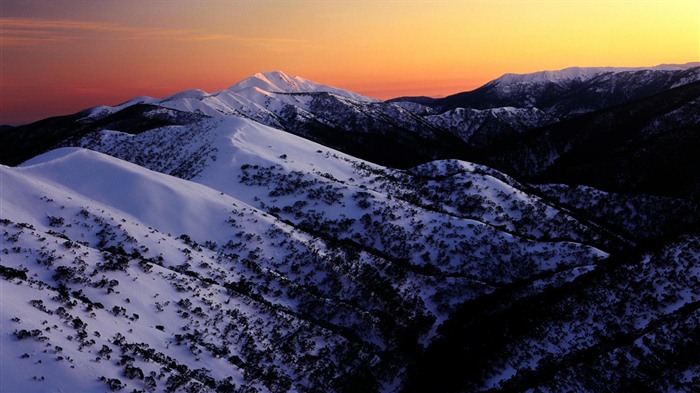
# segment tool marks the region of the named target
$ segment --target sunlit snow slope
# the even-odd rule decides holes
[[[81,391],[275,392],[576,391],[695,391],[699,385],[700,243],[697,228],[700,206],[687,196],[611,193],[580,184],[528,184],[486,166],[455,158],[501,145],[509,155],[516,151],[509,143],[542,134],[527,165],[561,157],[543,148],[554,140],[568,146],[567,136],[586,137],[573,126],[589,119],[596,132],[630,119],[659,147],[662,134],[672,134],[687,155],[693,149],[698,66],[641,69],[571,69],[527,75],[507,75],[485,86],[477,100],[502,93],[515,103],[479,109],[430,107],[416,102],[383,102],[278,72],[260,73],[216,94],[194,89],[163,98],[140,97],[114,107],[103,106],[7,132],[15,136],[0,152],[12,155],[17,167],[0,166],[0,392]],[[657,88],[664,93],[561,123],[558,116],[586,112]],[[585,165],[600,163],[602,155],[580,156]],[[395,164],[393,169],[352,155]],[[662,110],[643,122],[649,107]]]
[[[2,366],[2,383],[11,390],[44,391],[49,386],[95,392],[123,384],[130,389],[216,389],[231,384],[263,389],[293,388],[301,391],[357,381],[387,388],[399,382],[408,348],[429,342],[435,328],[460,302],[486,294],[513,281],[526,282],[525,294],[558,285],[594,268],[607,254],[600,250],[607,243],[597,232],[537,198],[524,193],[512,179],[487,168],[459,161],[438,162],[409,172],[390,170],[349,157],[293,135],[241,118],[206,119],[194,126],[163,127],[136,136],[106,131],[90,137],[94,148],[163,172],[176,172],[189,182],[89,150],[68,147],[46,153],[17,168],[2,167],[3,283],[3,299],[11,299],[1,313],[13,333],[3,336]],[[509,207],[530,206],[524,214]],[[369,368],[374,370],[368,383],[364,379]]]

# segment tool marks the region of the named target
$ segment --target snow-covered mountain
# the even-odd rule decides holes
[[[103,129],[112,129],[132,133],[138,133],[158,126],[187,124],[203,117],[242,116],[272,127],[278,128],[370,161],[394,167],[405,168],[440,158],[482,159],[473,151],[490,147],[519,133],[573,117],[651,96],[700,79],[700,68],[695,62],[684,65],[669,65],[644,69],[624,68],[575,68],[521,75],[509,74],[490,82],[479,89],[432,101],[423,98],[417,102],[397,100],[382,102],[340,89],[319,84],[279,72],[260,73],[219,92],[209,94],[200,90],[188,90],[163,98],[139,97],[114,107],[98,106],[73,115],[46,120],[0,133],[0,157],[2,163],[15,165],[48,149],[73,143],[74,138]]]
[[[148,157],[141,165],[195,180],[185,181],[88,150],[65,147],[37,157],[16,168],[2,167],[4,244],[3,255],[3,298],[10,297],[12,306],[2,308],[2,318],[15,328],[4,337],[3,364],[14,364],[34,370],[25,374],[3,366],[3,384],[24,391],[40,391],[51,385],[87,391],[123,384],[130,388],[217,388],[231,383],[273,390],[281,387],[310,391],[356,377],[354,373],[377,367],[372,386],[391,386],[408,361],[402,359],[406,339],[429,341],[437,324],[448,318],[455,305],[516,281],[528,281],[532,292],[560,284],[594,268],[608,254],[586,243],[607,244],[599,233],[537,198],[524,193],[507,176],[468,163],[439,162],[407,172],[387,170],[280,131],[241,118],[205,119],[195,127],[165,127],[134,136],[108,131],[99,134],[102,150],[123,158]],[[288,349],[277,351],[278,340],[288,341]],[[428,180],[426,176],[440,175],[445,180]],[[41,365],[58,361],[56,369]],[[326,354],[300,359],[301,354]],[[49,343],[51,352],[41,352]]]
[[[482,148],[490,146],[502,139],[506,139],[528,130],[537,128],[554,123],[559,120],[536,108],[525,108],[503,107],[480,110],[474,109],[457,108],[435,115],[428,115],[424,118],[438,127],[450,132],[473,147]]]
[[[135,98],[124,103],[113,107],[101,106],[89,109],[85,114],[87,118],[100,118],[119,111],[130,106],[141,104],[152,104],[181,111],[201,113],[210,116],[217,116],[235,114],[244,115],[255,119],[274,123],[274,117],[286,106],[295,106],[308,111],[310,96],[316,93],[324,93],[360,102],[377,102],[378,100],[366,97],[341,89],[316,83],[297,76],[291,76],[279,71],[257,73],[227,89],[211,94],[199,89],[192,89],[179,92],[161,99],[144,96]]]
[[[510,176],[525,167],[557,181],[550,168],[580,172],[603,165],[615,180],[639,178],[637,184],[665,184],[641,171],[638,159],[631,169],[610,165],[621,151],[625,157],[648,157],[675,147],[680,158],[653,161],[667,169],[684,160],[682,187],[699,185],[692,173],[698,87],[690,68],[660,70],[577,70],[519,78],[560,84],[567,80],[605,81],[609,93],[648,84],[647,98],[562,121],[544,107],[455,108],[441,113],[426,103],[382,102],[277,72],[256,75],[216,94],[193,89],[164,98],[140,97],[114,107],[98,107],[0,133],[2,160],[22,165],[0,167],[0,324],[0,391],[231,391],[235,392],[566,391],[631,391],[642,387],[662,391],[695,391],[699,377],[700,278],[700,204],[686,193],[674,192],[667,196],[597,190],[571,176],[567,184],[530,184]],[[687,83],[654,94],[658,80],[681,81],[674,72],[687,72]],[[386,161],[394,154],[404,169],[390,168],[354,155]],[[507,169],[505,173],[461,158],[470,157]],[[558,112],[568,105],[562,95]]]
[[[0,146],[4,163],[15,165],[47,149],[73,143],[73,139],[97,130],[112,129],[133,133],[164,125],[186,124],[202,117],[242,116],[263,124],[290,132],[365,159],[396,167],[408,167],[437,158],[455,155],[459,148],[467,144],[450,133],[435,126],[427,120],[400,105],[382,102],[333,87],[322,85],[297,77],[292,77],[280,72],[257,74],[227,89],[211,94],[198,90],[187,90],[162,99],[139,97],[113,107],[101,106],[88,109],[74,115],[44,121],[18,128],[9,135],[0,136],[0,141],[13,140],[13,148]]]
[[[700,163],[695,156],[700,146],[700,118],[697,114],[700,100],[700,80],[641,99],[521,133],[502,144],[492,146],[483,162],[512,174],[516,174],[538,183],[553,183],[583,184],[620,193],[627,192],[673,196],[683,198],[697,199],[700,195]]]
[[[675,65],[662,65],[654,67],[574,67],[553,71],[543,71],[526,74],[506,74],[474,90],[455,94],[428,102],[421,98],[421,103],[442,112],[456,108],[486,109],[510,106],[518,108],[538,108],[557,118],[566,118],[605,108],[653,95],[673,88],[700,80],[700,62]],[[410,96],[399,100],[411,101]]]
[[[696,62],[682,64],[667,64],[650,67],[571,67],[560,70],[550,71],[541,71],[532,73],[522,74],[507,73],[490,83],[502,86],[505,90],[514,85],[535,85],[549,83],[565,84],[574,81],[584,81],[589,80],[604,74],[609,75],[621,73],[638,72],[673,71],[683,71],[694,68],[700,67],[700,63]],[[688,83],[693,80],[689,80],[683,83]]]

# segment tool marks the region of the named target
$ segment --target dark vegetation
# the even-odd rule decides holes
[[[98,119],[85,119],[88,112],[82,111],[71,115],[48,118],[37,122],[12,128],[0,133],[0,164],[15,166],[31,158],[54,148],[68,144],[92,132],[104,129],[115,130],[132,134],[137,134],[158,127],[180,124],[189,124],[203,117],[197,114],[182,112],[170,109],[165,110],[158,106],[146,104],[136,104],[117,112]]]
[[[549,126],[523,133],[500,145],[481,153],[484,162],[506,172],[518,175],[530,181],[540,183],[560,183],[576,185],[588,185],[608,191],[696,198],[700,197],[700,163],[695,154],[700,148],[700,120],[697,115],[698,107],[697,101],[700,96],[700,82],[694,82],[653,96],[600,111],[583,115]]]
[[[4,285],[24,285],[40,289],[46,298],[26,300],[32,311],[59,321],[79,351],[90,352],[94,362],[111,362],[120,368],[118,378],[102,376],[97,379],[113,392],[136,386],[146,391],[302,391],[372,392],[394,382],[406,392],[525,391],[697,391],[700,386],[700,205],[699,114],[700,81],[671,89],[672,79],[662,78],[642,87],[623,88],[630,80],[604,76],[595,81],[541,89],[534,102],[558,113],[590,112],[502,139],[478,151],[416,115],[384,103],[359,106],[329,94],[316,94],[312,112],[300,113],[290,109],[277,120],[289,131],[374,162],[408,170],[383,169],[355,161],[354,172],[368,185],[356,186],[323,171],[304,173],[279,165],[242,164],[235,182],[255,195],[256,209],[233,206],[224,221],[231,235],[222,243],[185,234],[166,235],[149,227],[148,235],[176,245],[178,259],[150,249],[103,210],[55,208],[41,217],[47,232],[2,218],[2,258],[23,257],[31,268],[0,265]],[[5,164],[15,164],[58,145],[64,145],[103,128],[135,134],[157,127],[195,122],[203,116],[140,104],[83,124],[84,113],[47,120],[0,132],[0,156]],[[103,338],[91,318],[113,318],[131,325],[144,317],[130,311],[132,295],[120,293],[136,276],[162,280],[176,293],[174,298],[147,297],[155,313],[174,314],[176,322],[148,327],[199,362],[202,356],[220,359],[243,376],[244,385],[212,376],[211,370],[182,362],[144,342],[131,341],[121,333]],[[499,97],[488,86],[437,101],[420,98],[412,101],[438,108],[523,104],[520,96]],[[17,341],[51,346],[52,328],[35,329],[14,318],[17,328],[8,329]],[[191,179],[214,149],[197,153],[166,169],[173,175]],[[481,165],[467,170],[456,160],[426,163],[438,158],[464,158],[489,163],[518,179]],[[164,170],[168,152],[132,160]],[[605,81],[618,93],[602,97],[596,88]],[[611,253],[607,258],[593,256],[593,247]],[[73,362],[54,346],[57,361]],[[249,231],[249,223],[259,224],[260,231]],[[624,77],[655,77],[649,72]],[[523,181],[564,185],[531,185]],[[262,218],[275,219],[265,227]]]
[[[534,88],[526,84],[522,86],[514,85],[505,94],[501,88],[501,82],[497,80],[492,81],[483,86],[471,91],[459,93],[430,101],[412,98],[407,101],[422,103],[443,112],[455,108],[465,108],[484,109],[510,106],[515,107],[536,107],[558,117],[570,117],[581,113],[595,111],[651,96],[666,91],[693,76],[697,69],[691,69],[675,72],[667,72],[655,70],[646,70],[618,73],[608,72],[583,81],[576,79],[569,80],[564,83],[550,83]]]
[[[658,298],[656,286],[643,278],[651,272],[669,282],[662,290],[667,293],[681,293],[691,286],[693,292],[700,292],[697,279],[667,274],[663,270],[698,267],[698,261],[689,253],[689,259],[676,260],[672,255],[679,249],[698,249],[698,234],[659,240],[640,249],[619,254],[610,258],[597,269],[575,280],[548,291],[524,297],[517,295],[523,288],[517,284],[501,288],[490,294],[463,303],[438,330],[439,335],[410,367],[405,392],[431,391],[452,392],[476,390],[497,373],[507,359],[512,361],[526,352],[530,356],[540,351],[541,359],[536,369],[522,369],[511,379],[494,391],[514,392],[546,387],[558,390],[574,389],[623,391],[644,387],[655,391],[668,389],[666,378],[674,379],[669,371],[697,365],[700,359],[694,351],[700,344],[697,334],[700,302],[691,302],[670,311],[664,311],[674,297]],[[590,343],[581,345],[556,353],[547,353],[546,336],[558,330],[558,326],[567,326],[563,333],[585,334]],[[635,320],[650,312],[650,322],[642,326]],[[683,390],[699,384],[697,377],[692,382],[675,386]],[[653,342],[648,336],[666,335],[666,342]],[[653,255],[649,262],[640,262],[648,251]],[[652,361],[644,353],[643,347],[653,352]],[[627,361],[611,363],[627,355]],[[629,359],[640,360],[639,365]]]

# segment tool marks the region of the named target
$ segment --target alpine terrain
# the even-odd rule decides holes
[[[575,68],[501,77],[477,89],[443,98],[407,97],[381,101],[279,72],[259,73],[217,93],[189,90],[163,98],[139,97],[116,106],[101,106],[0,131],[0,392],[475,392],[648,391],[693,392],[700,390],[700,128],[700,63],[642,68]]]

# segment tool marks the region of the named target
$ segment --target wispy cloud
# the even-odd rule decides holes
[[[55,20],[2,17],[0,21],[0,46],[24,46],[58,42],[92,39],[116,39],[171,38],[184,37],[197,32],[191,29],[169,29],[147,28],[108,23],[68,20]]]
[[[140,27],[108,23],[68,20],[54,20],[2,17],[0,21],[0,46],[28,46],[70,41],[97,39],[124,40],[144,39],[159,40],[168,40],[180,42],[234,42],[253,45],[297,45],[305,43],[305,41],[285,38],[263,37],[254,37],[226,34],[215,34],[207,33],[197,29],[176,28],[176,29]]]
[[[3,32],[8,31],[87,31],[122,31],[134,29],[125,26],[114,24],[95,22],[64,20],[52,20],[25,18],[1,17],[0,22],[2,25]]]

